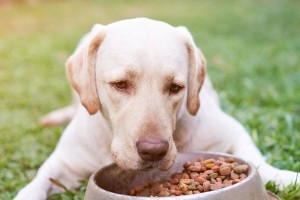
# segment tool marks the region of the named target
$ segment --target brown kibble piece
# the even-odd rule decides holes
[[[170,188],[171,184],[169,182],[165,182],[163,185],[164,188]]]
[[[170,196],[170,193],[167,191],[162,191],[157,195],[160,197],[166,197]]]
[[[187,191],[183,193],[186,195],[192,195],[194,193],[191,191]]]
[[[192,183],[192,179],[181,179],[179,183],[179,184],[183,183],[188,185]]]
[[[248,176],[247,175],[243,173],[238,176],[242,179],[244,179]]]
[[[231,168],[227,166],[223,167],[221,165],[220,169],[220,173],[223,177],[224,176],[230,175],[231,171]]]
[[[168,181],[172,184],[178,184],[179,183],[179,179],[175,178],[171,179]]]
[[[204,182],[207,181],[206,179],[201,176],[198,177],[194,180],[196,181],[200,184],[203,185]]]
[[[190,178],[193,179],[197,178],[199,175],[199,173],[195,172],[191,172],[190,174]]]
[[[223,188],[223,184],[219,182],[214,183],[216,184],[212,184],[211,183],[210,188],[212,191],[217,190]]]
[[[208,181],[207,181],[203,183],[203,191],[206,191],[204,192],[209,191],[210,191],[210,186],[212,184]]]
[[[198,188],[197,189],[201,192],[203,192],[203,187],[204,186],[200,185],[196,187]]]
[[[144,196],[142,197],[146,196],[150,196],[151,195],[150,190],[151,189],[146,188],[146,189],[137,194],[137,196]]]
[[[192,165],[187,168],[187,169],[193,172],[200,172],[202,167],[201,168],[201,164],[200,166],[195,166],[197,165],[194,166]]]
[[[234,158],[227,158],[226,157],[225,162],[230,163],[231,163],[235,161]]]
[[[188,186],[188,190],[196,190],[197,189],[196,185],[193,184]]]
[[[227,180],[226,178],[223,182],[223,186],[225,187],[233,185],[232,184],[232,180]]]
[[[232,180],[232,183],[235,184],[240,182],[240,179],[236,179]]]
[[[186,169],[192,164],[190,161],[188,161],[184,163],[183,167]]]
[[[211,174],[215,172],[212,170],[207,170],[203,173],[210,175],[208,174]]]
[[[215,160],[213,159],[207,159],[202,162],[205,164],[210,163],[214,163]]]
[[[214,172],[218,173],[220,171],[220,167],[218,166],[214,166],[211,168]]]
[[[188,174],[184,173],[183,174],[181,178],[184,179],[189,179],[190,178]]]
[[[230,175],[231,179],[238,179],[239,177],[240,176],[233,171],[232,170]]]
[[[172,178],[181,179],[183,174],[179,172],[176,172],[172,174],[171,177]]]
[[[248,165],[239,165],[235,167],[234,168],[234,172],[238,174],[244,173],[248,171]]]
[[[215,180],[218,176],[218,173],[211,173],[209,176],[209,178],[214,178]]]
[[[202,166],[201,171],[203,172],[207,170],[208,169],[204,166]]]
[[[135,189],[131,189],[129,193],[131,196],[135,196],[136,192]]]

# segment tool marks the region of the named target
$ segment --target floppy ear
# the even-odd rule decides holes
[[[96,113],[100,108],[100,102],[97,91],[96,84],[95,68],[96,66],[96,58],[99,47],[105,36],[104,26],[96,24],[93,28],[91,32],[85,36],[77,48],[74,54],[70,56],[66,63],[66,71],[67,77],[69,82],[79,95],[81,100],[82,104],[91,115]]]
[[[178,27],[179,30],[183,36],[185,40],[185,44],[187,49],[189,59],[188,78],[188,82],[187,103],[187,108],[188,112],[192,115],[196,115],[200,107],[200,102],[199,93],[202,86],[205,78],[206,68],[206,61],[200,49],[197,48],[190,33],[189,32],[185,27]]]

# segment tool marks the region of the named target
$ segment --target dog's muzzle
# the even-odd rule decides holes
[[[167,153],[167,152],[169,148],[169,142],[164,140],[138,140],[136,143],[137,150],[139,155],[142,160],[147,161],[158,161],[163,159]]]

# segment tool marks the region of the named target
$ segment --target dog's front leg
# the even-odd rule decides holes
[[[53,193],[62,192],[63,189],[52,183],[49,179],[51,178],[56,180],[63,184],[68,189],[72,189],[77,188],[81,185],[81,181],[87,178],[94,172],[103,166],[112,162],[110,152],[110,147],[112,134],[106,134],[108,130],[100,114],[89,116],[83,108],[81,108],[76,116],[64,132],[55,150],[49,158],[44,163],[39,170],[36,176],[31,183],[21,190],[15,198],[15,200],[42,200],[46,199],[48,195]]]
[[[232,131],[232,153],[237,156],[247,160],[251,162],[256,166],[263,181],[265,183],[272,180],[278,183],[281,187],[288,184],[293,183],[296,181],[300,182],[300,179],[297,179],[297,173],[291,171],[278,169],[272,166],[265,161],[262,155],[259,150],[255,145],[251,138],[242,125],[237,121],[224,113],[226,119],[225,123],[228,127],[224,130]]]
[[[25,187],[21,190],[15,198],[15,200],[22,200],[26,199],[35,200],[42,200],[46,199],[48,195],[52,193],[63,192],[62,188],[55,185],[50,181],[50,178],[57,180],[62,183],[68,188],[75,188],[81,185],[80,184],[79,180],[86,177],[81,177],[71,171],[65,163],[64,159],[59,157],[59,153],[54,152],[44,163],[39,170],[35,178]]]

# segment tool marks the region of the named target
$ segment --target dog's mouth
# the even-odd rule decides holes
[[[177,153],[177,152],[176,148],[172,148],[173,146],[168,150],[168,151],[166,155],[160,160],[150,161],[152,160],[143,160],[138,154],[134,155],[136,153],[122,152],[118,152],[112,151],[112,157],[115,162],[118,166],[124,170],[135,171],[147,171],[155,169],[157,169],[161,171],[166,171],[170,169],[173,165],[175,161]]]
[[[168,170],[173,166],[175,158],[171,158],[173,159],[165,159],[158,161],[151,162],[149,161],[141,161],[137,163],[139,164],[130,167],[132,171],[133,170],[142,171],[147,171],[151,170],[156,169],[163,171],[167,171]]]
[[[142,171],[147,171],[151,170],[156,169],[163,171],[167,171],[168,170],[173,166],[176,155],[174,158],[165,158],[159,161],[146,161],[128,162],[124,162],[118,159],[115,159],[116,164],[121,168],[125,170]]]

